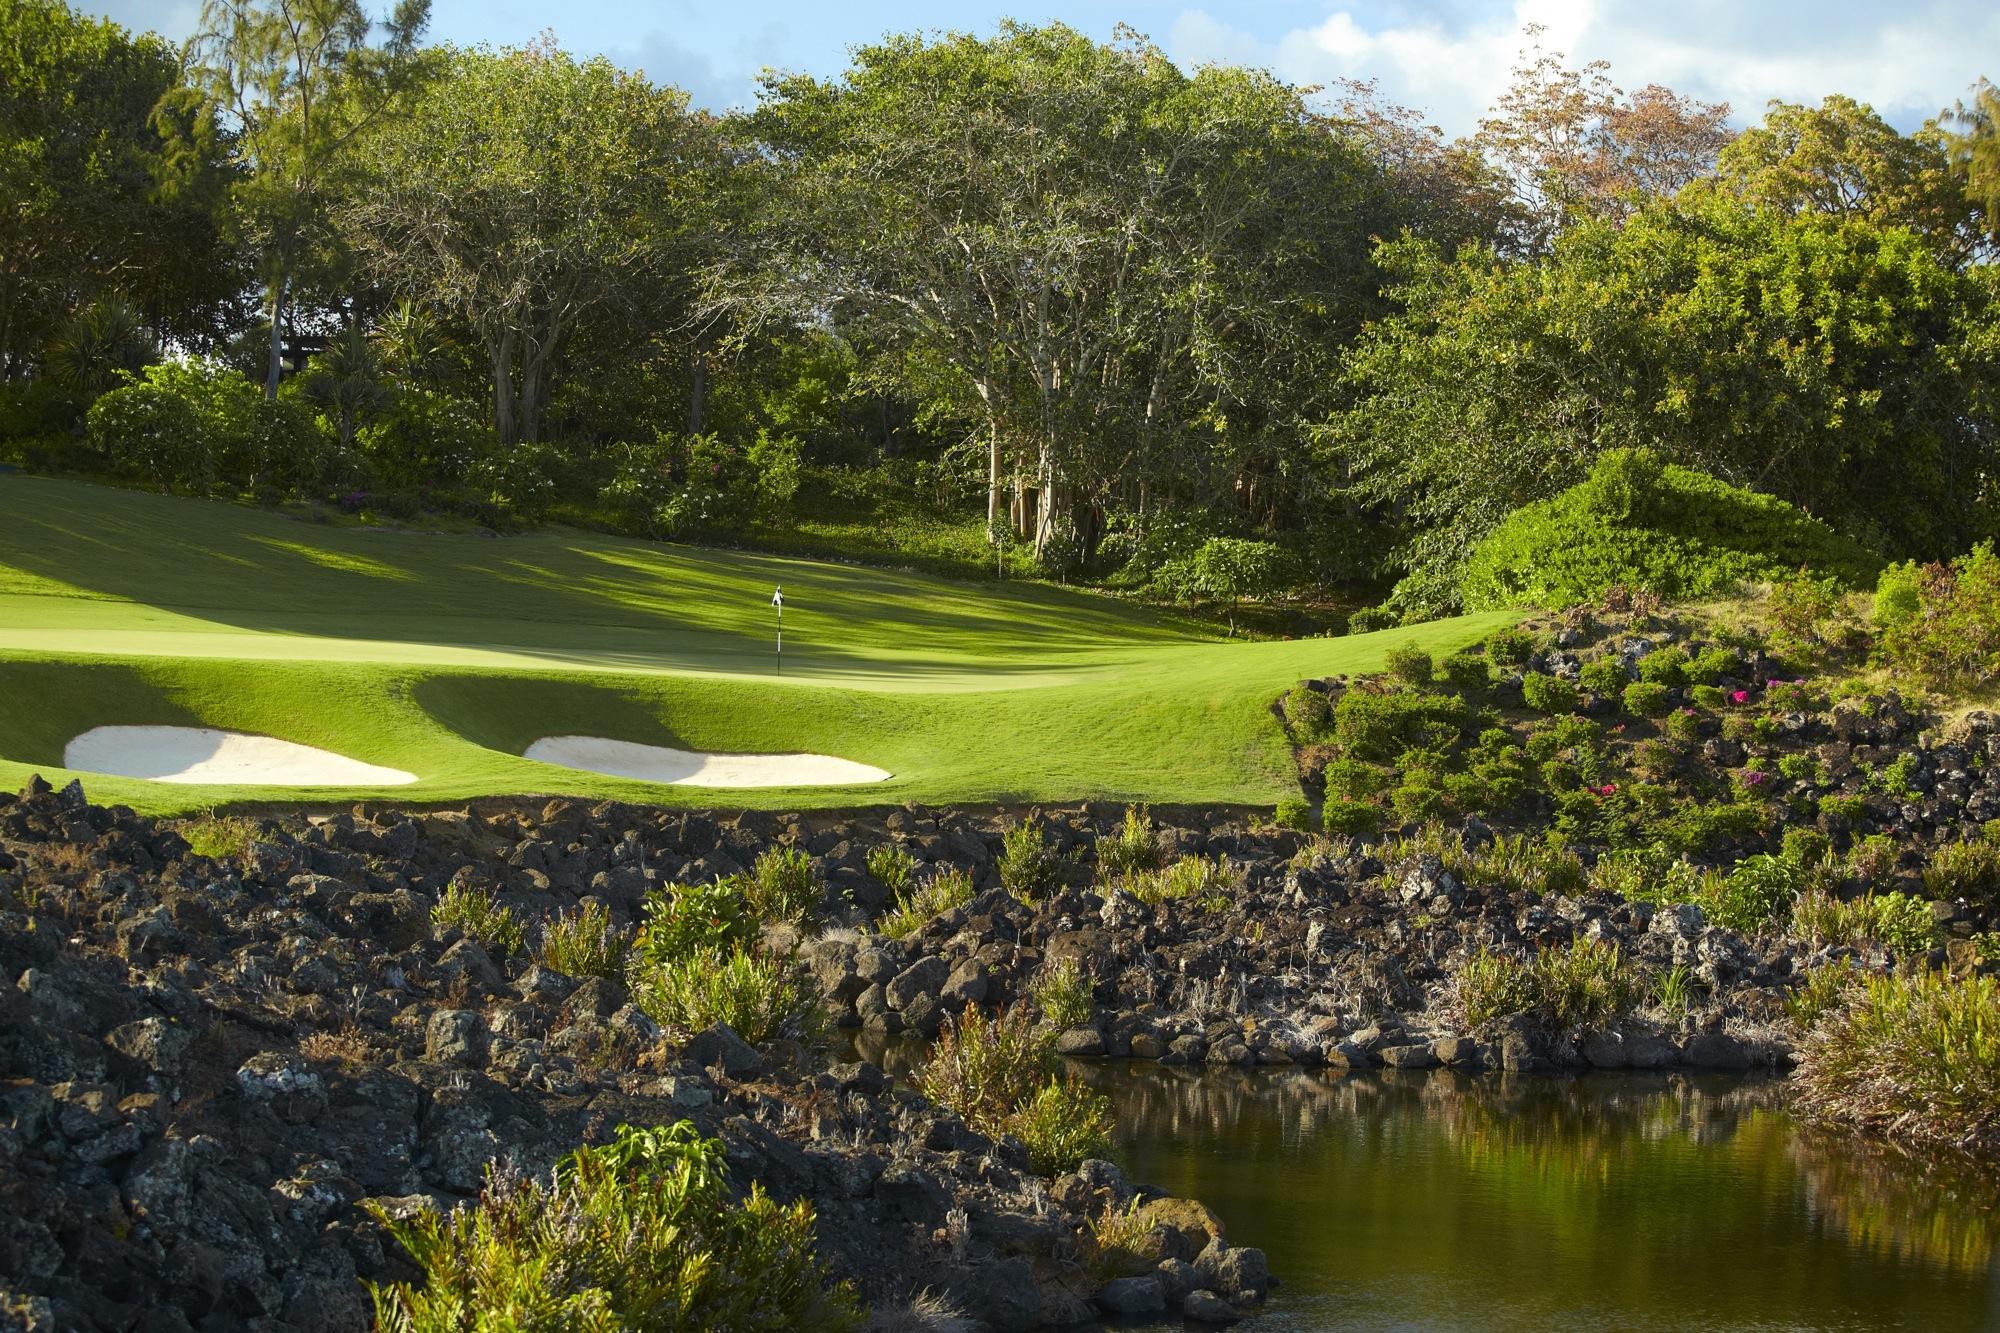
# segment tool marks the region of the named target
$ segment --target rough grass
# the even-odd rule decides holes
[[[817,988],[797,977],[789,959],[736,948],[727,953],[704,949],[668,963],[642,962],[630,974],[635,998],[643,1012],[667,1029],[686,1034],[700,1032],[718,1023],[726,1024],[745,1041],[756,1045],[783,1036],[807,1039],[817,1034],[823,1019]]]
[[[957,867],[940,867],[920,883],[912,883],[908,875],[903,876],[895,906],[878,919],[877,928],[886,937],[901,939],[913,934],[934,918],[970,901],[974,895],[974,882],[969,872]],[[871,867],[875,858],[871,855]]]
[[[1794,1079],[1798,1109],[1811,1118],[1918,1141],[1977,1149],[2000,1147],[2000,978],[1979,975],[1957,980],[1937,971],[1870,978],[1848,987],[1816,1017],[1800,1046]]]
[[[1465,960],[1454,975],[1454,991],[1457,1007],[1469,1025],[1477,1026],[1504,1016],[1523,1013],[1550,1028],[1567,1029],[1605,1024],[1630,1011],[1639,994],[1638,980],[1625,963],[1617,946],[1580,938],[1564,948],[1544,949],[1525,959],[1484,951]]]
[[[1373,671],[1398,643],[1448,652],[1513,619],[1510,612],[1329,641],[1218,642],[1207,628],[1114,598],[1039,585],[963,584],[906,573],[562,532],[495,538],[314,525],[255,509],[37,478],[0,476],[0,783],[82,776],[94,798],[167,814],[260,801],[351,801],[356,789],[184,786],[66,772],[62,749],[78,732],[104,724],[206,725],[280,737],[419,774],[396,798],[423,803],[515,791],[713,806],[715,790],[644,783],[524,761],[521,750],[544,734],[584,734],[715,751],[827,753],[883,767],[893,779],[860,787],[743,789],[727,799],[744,807],[806,809],[905,802],[1109,800],[1270,806],[1297,791],[1295,763],[1268,700],[1302,677]],[[784,675],[775,675],[770,595],[781,584],[787,597]]]
[[[500,903],[493,893],[455,882],[441,893],[431,912],[431,924],[436,928],[453,927],[482,944],[498,960],[503,960],[521,947],[523,940],[522,927],[510,908]]]

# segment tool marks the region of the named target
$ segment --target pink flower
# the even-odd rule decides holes
[[[1599,795],[1607,797],[1614,794],[1617,790],[1616,784],[1608,783],[1596,789]]]
[[[1759,786],[1766,780],[1768,775],[1760,771],[1747,771],[1740,776],[1744,786]]]
[[[1749,693],[1745,690],[1737,690],[1731,693],[1731,698],[1734,703],[1741,704],[1747,702]]]

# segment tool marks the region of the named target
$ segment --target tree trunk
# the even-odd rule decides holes
[[[512,379],[513,334],[509,332],[496,341],[489,342],[494,392],[494,428],[499,444],[503,447],[510,447],[516,442],[515,403]]]
[[[286,309],[287,277],[281,270],[272,284],[270,306],[270,335],[268,344],[267,371],[265,385],[265,397],[267,401],[275,401],[282,372],[282,349],[283,323]]]
[[[707,370],[705,357],[698,346],[690,355],[690,380],[687,431],[690,436],[703,434],[705,427],[705,397],[707,382]]]
[[[1002,498],[1000,444],[997,425],[989,422],[989,440],[988,459],[989,465],[987,522],[990,542],[998,543],[998,527]]]

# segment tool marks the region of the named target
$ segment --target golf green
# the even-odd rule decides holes
[[[1347,638],[1253,643],[1218,639],[1199,624],[1119,599],[1041,585],[960,583],[890,570],[558,531],[503,537],[396,532],[314,523],[244,506],[10,475],[0,477],[0,782],[81,776],[93,797],[162,813],[248,802],[353,799],[365,789],[180,785],[62,770],[66,743],[92,726],[196,725],[276,737],[416,774],[418,782],[383,791],[410,802],[522,793],[598,795],[683,804],[817,808],[902,802],[1113,800],[1269,805],[1296,790],[1293,767],[1270,702],[1299,677],[1374,669],[1399,641],[1445,652],[1513,618],[1505,612]],[[815,752],[886,768],[890,780],[853,787],[715,789],[647,784],[522,759],[532,740],[562,733],[721,752]],[[785,653],[779,674],[771,593],[784,587]]]

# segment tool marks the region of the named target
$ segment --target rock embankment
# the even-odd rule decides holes
[[[725,1029],[663,1034],[614,980],[573,978],[429,924],[429,906],[451,882],[486,884],[525,919],[596,896],[628,922],[643,891],[678,878],[728,873],[773,833],[703,816],[559,802],[537,810],[407,815],[390,811],[260,821],[240,852],[199,857],[175,829],[37,782],[18,798],[0,797],[0,1228],[0,1329],[365,1329],[371,1320],[365,1281],[416,1280],[418,1271],[360,1205],[371,1200],[396,1214],[470,1201],[497,1160],[540,1174],[578,1144],[604,1141],[618,1125],[689,1121],[724,1143],[734,1178],[815,1205],[822,1258],[878,1309],[896,1308],[924,1292],[998,1330],[1074,1324],[1104,1310],[1187,1304],[1228,1316],[1269,1284],[1259,1253],[1227,1246],[1207,1211],[1134,1186],[1106,1162],[1049,1182],[1031,1174],[1019,1143],[987,1139],[861,1062],[839,1063],[792,1044],[751,1048]],[[1149,1218],[1145,1271],[1107,1279],[1092,1259],[1091,1222],[1136,1207]]]

